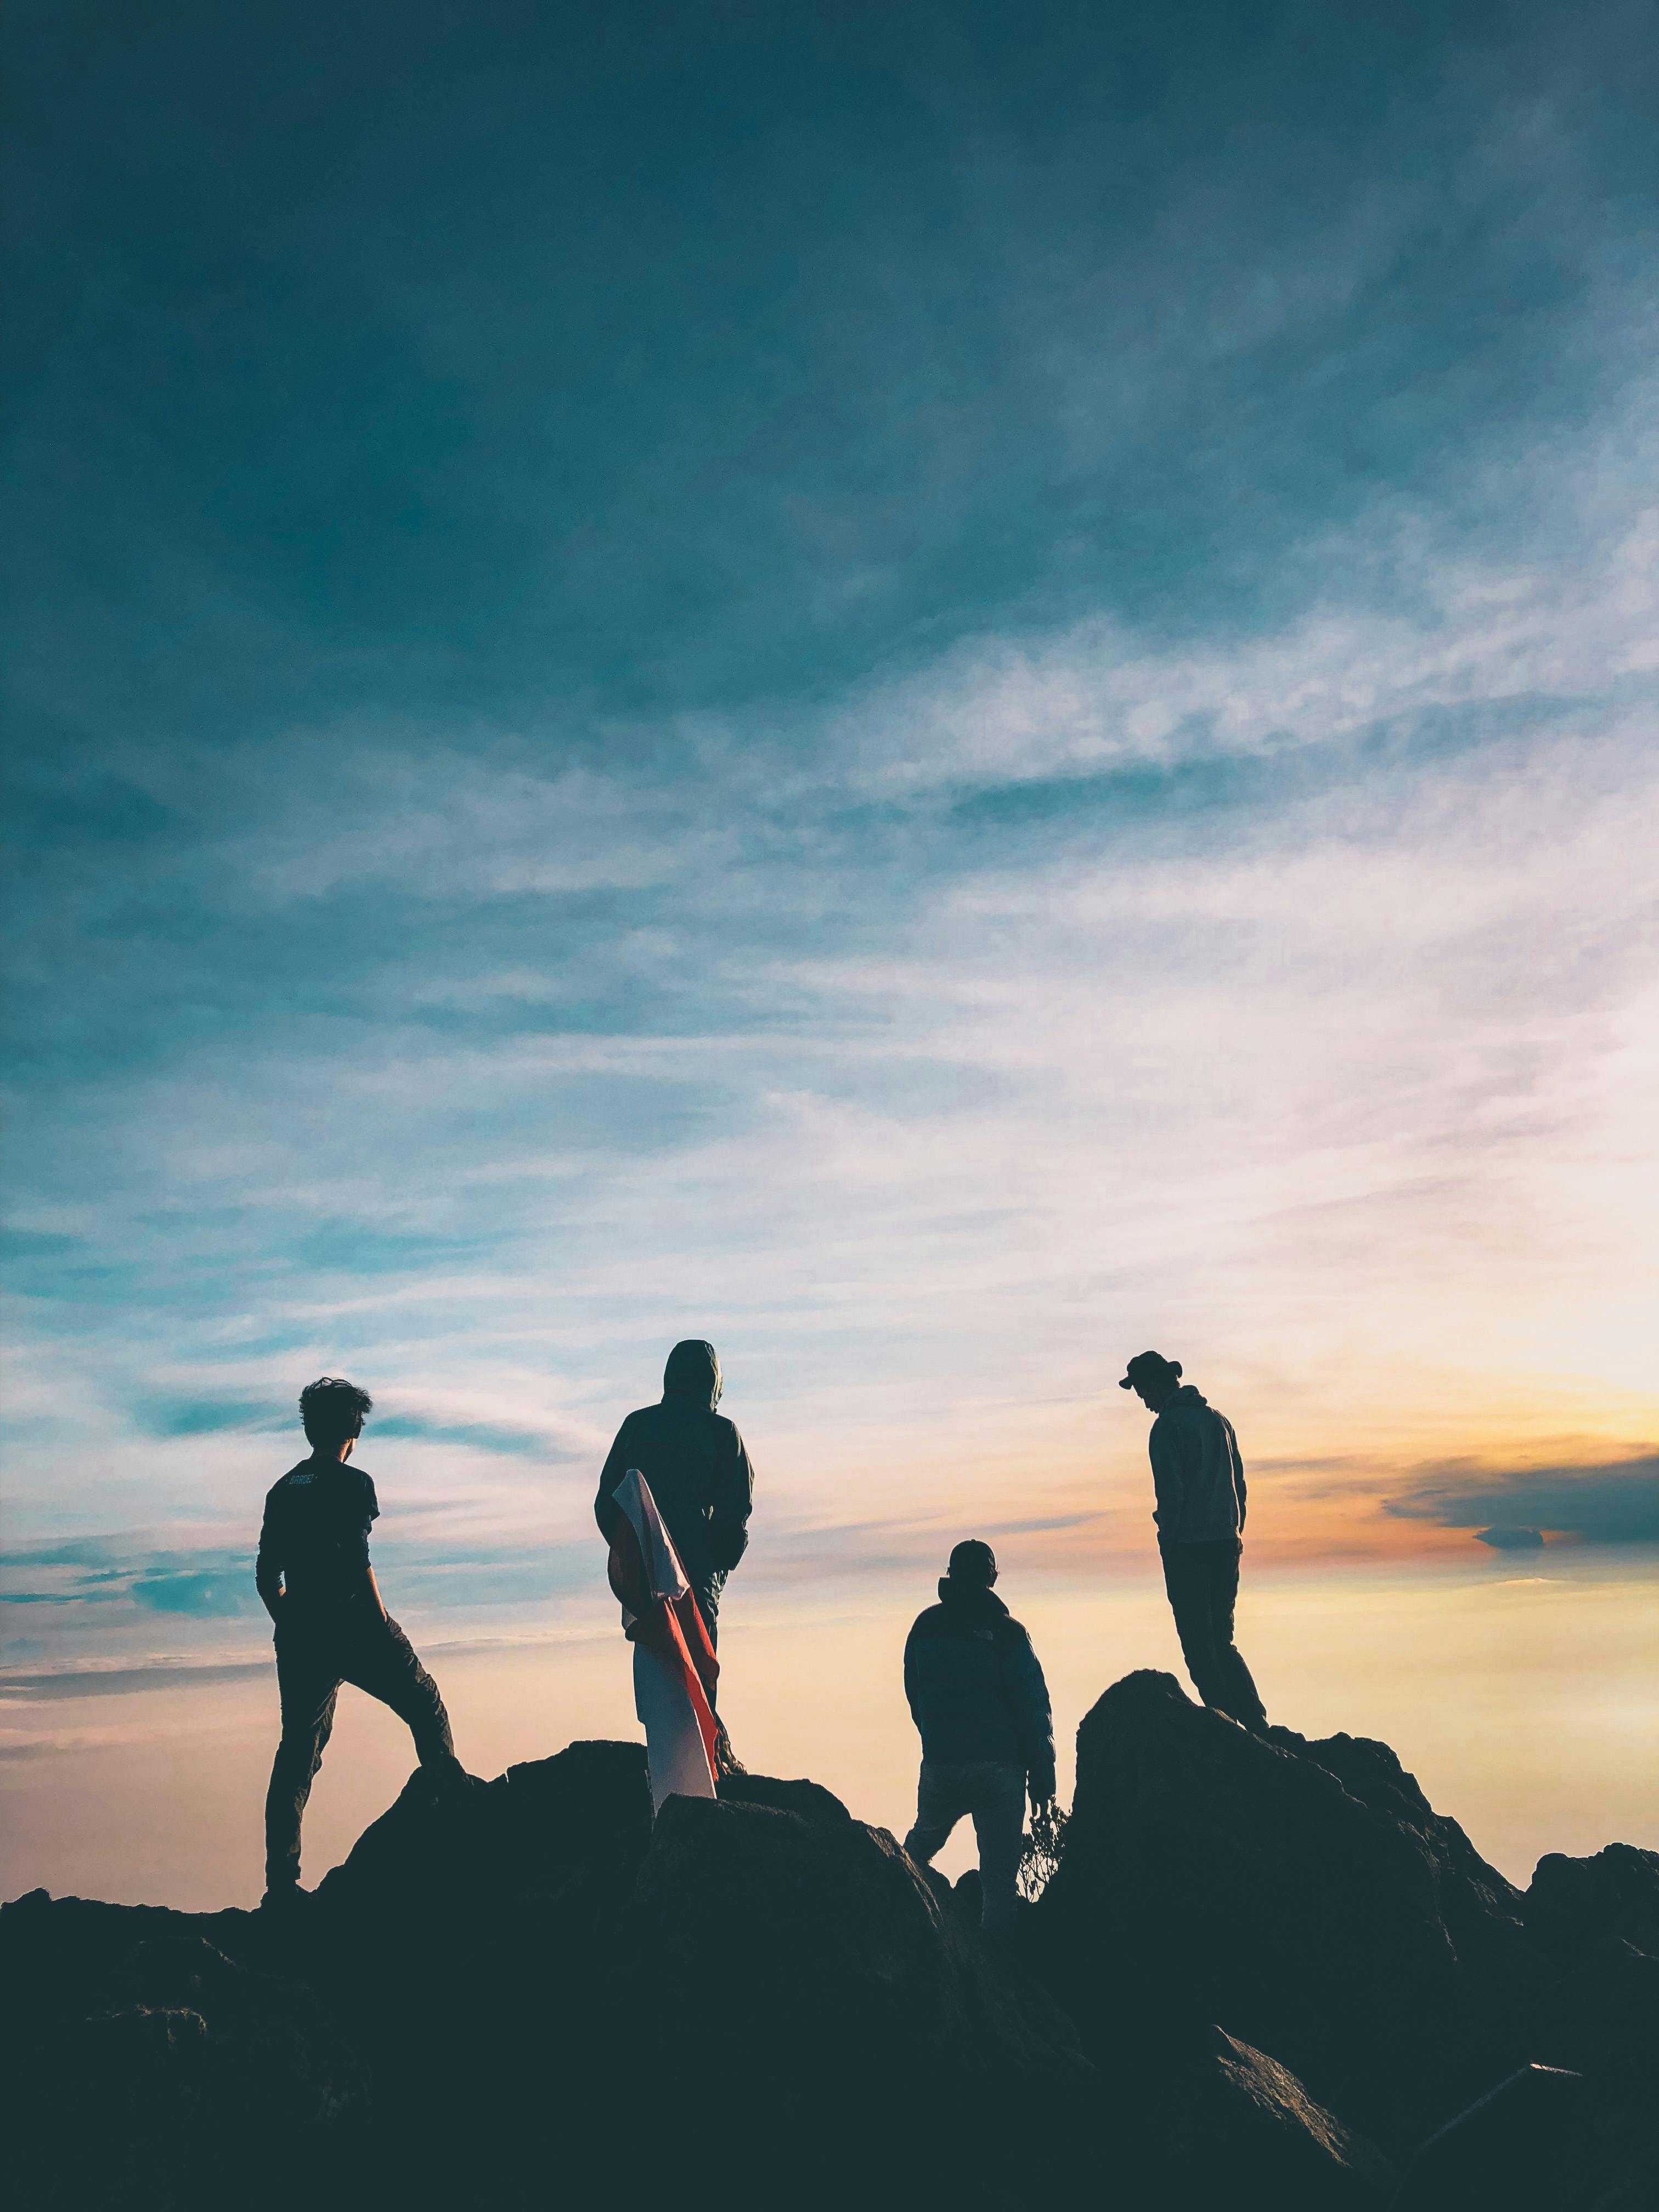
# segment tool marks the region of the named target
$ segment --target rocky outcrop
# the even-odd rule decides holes
[[[1342,1735],[1312,1742],[1282,1729],[1261,1738],[1191,1702],[1170,1675],[1139,1672],[1107,1691],[1080,1726],[1075,1799],[1062,1865],[1033,1917],[1048,1982],[1098,2065],[1133,2065],[1147,2021],[1175,2039],[1185,2018],[1211,2021],[1291,2069],[1309,2095],[1401,2160],[1501,2081],[1532,2065],[1584,2075],[1589,2087],[1574,2103],[1599,2149],[1575,2161],[1589,2204],[1630,2170],[1651,2124],[1650,2084],[1659,2075],[1659,1967],[1622,1933],[1648,1929],[1647,1855],[1619,1848],[1589,1863],[1547,1862],[1526,1899],[1480,1856],[1456,1823],[1436,1813],[1388,1746]]]
[[[1520,1907],[1527,1927],[1545,1942],[1589,1946],[1604,1951],[1608,1945],[1621,1945],[1659,1959],[1659,1853],[1614,1843],[1589,1858],[1574,1858],[1553,1852],[1540,1859]]]
[[[1188,1699],[1170,1676],[1142,1672],[1119,1681],[1093,1708],[1079,1729],[1078,1780],[1064,1862],[1040,1907],[1058,1978],[1089,2043],[1115,2039],[1125,2013],[1188,2006],[1292,2068],[1316,2096],[1394,2151],[1409,2147],[1492,2081],[1502,2062],[1448,1923],[1449,1913],[1486,1955],[1521,1937],[1509,1885],[1475,1855],[1452,1823],[1439,1823],[1386,1748],[1337,1738],[1331,1766],[1287,1730],[1266,1741]],[[1091,1999],[1114,1986],[1136,1993],[1127,2008]]]
[[[1483,2156],[1504,2110],[1524,2113],[1540,2143],[1526,2170],[1571,2172],[1585,2206],[1620,2212],[1649,2126],[1634,2055],[1650,2035],[1648,1854],[1547,1863],[1523,1899],[1431,1808],[1382,1745],[1254,1737],[1191,1705],[1167,1676],[1136,1675],[1113,1687],[1083,1726],[1076,1806],[1060,1873],[1006,1942],[987,1945],[954,1893],[815,1783],[736,1775],[714,1802],[671,1799],[653,1822],[640,1746],[583,1742],[496,1778],[439,1788],[420,1773],[296,1915],[187,1915],[30,1896],[0,1912],[0,1956],[13,2002],[6,2077],[27,2124],[14,2135],[10,2173],[22,2205],[186,2212],[210,2204],[609,2201],[623,2191],[664,2188],[684,2205],[1033,2209],[1060,2194],[1109,2207],[1334,2212],[1395,2202],[1394,2167],[1517,2063],[1594,2064],[1569,2098],[1534,2083],[1467,2118],[1419,2158],[1412,2203]],[[1616,2034],[1593,2024],[1612,1989]]]
[[[0,2063],[8,2090],[7,2180],[14,2202],[73,2212],[120,2203],[162,2206],[207,2202],[210,2185],[255,2208],[276,2201],[276,2175],[319,2154],[343,2177],[362,2174],[368,2132],[370,2070],[327,1997],[288,1960],[252,1914],[191,1915],[52,1898],[37,1890],[0,1911],[0,1975],[7,1994]]]

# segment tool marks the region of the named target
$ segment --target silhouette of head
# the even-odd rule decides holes
[[[342,1444],[358,1437],[373,1403],[370,1395],[345,1379],[325,1376],[308,1384],[301,1395],[300,1408],[306,1436],[316,1452],[335,1454]]]
[[[994,1551],[988,1544],[980,1540],[966,1540],[955,1546],[949,1558],[947,1579],[961,1587],[989,1589],[997,1580],[998,1570]]]
[[[1174,1397],[1180,1387],[1182,1370],[1181,1362],[1167,1360],[1153,1350],[1132,1357],[1119,1388],[1134,1390],[1149,1410],[1158,1413]]]
[[[676,1345],[669,1355],[664,1372],[664,1394],[694,1397],[712,1409],[718,1405],[724,1386],[720,1360],[713,1345],[704,1340],[689,1339]]]

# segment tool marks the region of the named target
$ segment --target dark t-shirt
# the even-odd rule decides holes
[[[307,1620],[348,1612],[363,1594],[370,1526],[379,1511],[374,1484],[363,1468],[332,1459],[310,1458],[291,1469],[267,1494],[256,1573],[261,1589],[274,1588],[279,1574],[287,1588],[283,1606],[291,1605]]]

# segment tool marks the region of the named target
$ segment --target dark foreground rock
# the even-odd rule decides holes
[[[1032,1919],[1048,1984],[1100,2068],[1144,2069],[1146,2041],[1175,2041],[1193,2017],[1212,2021],[1293,2071],[1305,2094],[1401,2162],[1498,2083],[1531,2064],[1583,2075],[1587,2086],[1572,2109],[1588,2114],[1572,2166],[1578,2203],[1611,2205],[1653,2148],[1653,2085],[1659,2077],[1659,1962],[1628,1941],[1650,1929],[1647,1855],[1619,1847],[1592,1862],[1545,1861],[1527,1898],[1483,1861],[1455,1823],[1436,1814],[1386,1745],[1345,1736],[1311,1741],[1280,1729],[1262,1740],[1187,1699],[1171,1676],[1140,1672],[1113,1686],[1079,1728],[1077,1790],[1063,1863]]]
[[[593,2205],[641,2189],[669,2191],[680,2206],[919,2208],[1012,2212],[1048,2205],[1318,2212],[1421,2202],[1503,2125],[1492,2111],[1423,2150],[1437,2129],[1528,2060],[1577,2071],[1570,2127],[1545,2095],[1524,2106],[1538,2143],[1527,2170],[1564,2172],[1585,2208],[1624,2212],[1647,2147],[1653,2027],[1648,1856],[1553,1867],[1522,1899],[1431,1808],[1383,1746],[1255,1740],[1189,1704],[1168,1677],[1130,1676],[1085,1722],[1072,1840],[1048,1897],[1003,1943],[981,1942],[957,1893],[813,1783],[737,1776],[714,1802],[671,1800],[653,1822],[640,1746],[586,1742],[497,1778],[439,1790],[420,1773],[298,1913],[187,1915],[29,1896],[0,1912],[13,2126],[8,2175],[22,2207],[193,2212],[210,2204]],[[1420,2153],[1416,2180],[1397,2191],[1395,2169]]]

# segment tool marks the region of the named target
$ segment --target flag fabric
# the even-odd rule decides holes
[[[622,1514],[611,1541],[609,1566],[610,1585],[622,1605],[623,1631],[633,1645],[636,1713],[644,1727],[654,1809],[671,1794],[714,1798],[718,1724],[712,1708],[719,1668],[714,1648],[678,1553],[641,1471],[629,1468],[612,1496]]]

